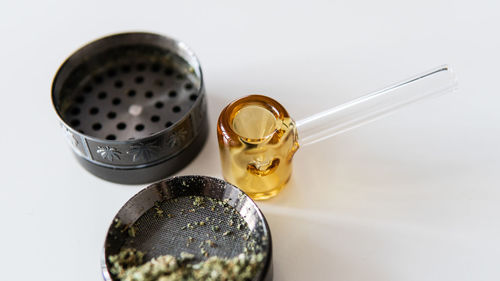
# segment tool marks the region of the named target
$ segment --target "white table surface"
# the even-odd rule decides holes
[[[99,37],[116,32],[140,30],[166,34],[186,42],[199,56],[205,75],[211,128],[208,141],[199,156],[177,175],[198,174],[221,177],[215,127],[219,112],[229,101],[250,93],[266,94],[280,101],[296,120],[443,63],[451,64],[459,77],[460,91],[411,106],[383,119],[318,144],[301,149],[296,155],[294,175],[288,187],[276,198],[259,204],[270,223],[274,245],[275,281],[306,280],[500,280],[500,123],[498,85],[500,6],[498,1],[452,1],[436,0],[414,1],[305,1],[301,4],[291,1],[89,1],[1,1],[0,10],[1,144],[0,233],[2,280],[101,280],[99,262],[104,238],[112,217],[129,198],[144,187],[113,184],[94,177],[79,166],[62,136],[50,98],[51,79],[62,61],[80,46]]]

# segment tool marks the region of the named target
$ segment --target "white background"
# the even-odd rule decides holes
[[[500,6],[498,1],[390,1],[245,1],[88,1],[69,1],[1,1],[0,6],[0,63],[1,123],[0,256],[1,280],[101,280],[99,262],[104,238],[112,217],[129,198],[145,186],[126,186],[109,183],[94,177],[77,164],[61,132],[50,99],[51,80],[62,61],[82,45],[96,38],[116,32],[141,30],[165,34],[186,42],[200,58],[205,75],[211,128],[208,142],[199,156],[178,174],[199,174],[221,177],[215,127],[219,112],[229,101],[250,93],[265,94],[279,100],[297,120],[443,63],[451,64],[459,77],[460,89],[456,94],[442,96],[402,110],[388,117],[318,144],[301,149],[296,155],[294,175],[288,187],[277,198],[259,203],[273,230],[275,281],[308,280],[500,280],[500,123],[498,85]]]

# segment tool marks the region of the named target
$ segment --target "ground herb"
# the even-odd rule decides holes
[[[158,208],[156,210],[156,216],[159,217],[163,217],[163,210],[162,210]]]
[[[220,220],[216,224],[216,218],[207,217],[203,220],[189,223],[181,228],[181,230],[194,229],[198,226],[210,225],[213,233],[213,241],[207,232],[207,239],[199,244],[201,256],[208,259],[194,265],[195,255],[182,251],[179,258],[168,255],[155,258],[143,263],[144,254],[134,249],[124,249],[119,254],[109,257],[110,266],[110,272],[115,276],[115,280],[126,281],[192,281],[196,280],[219,281],[227,281],[232,280],[236,281],[251,280],[263,264],[264,255],[260,253],[262,249],[248,233],[239,234],[237,230],[248,229],[246,222],[232,206],[228,204],[228,199],[222,201],[206,197],[191,196],[193,209],[180,209],[180,214],[185,216],[189,213],[194,213],[197,208],[203,208],[210,203],[213,211],[220,206],[220,210],[229,215],[228,219]],[[216,248],[218,237],[232,236],[233,241],[239,236],[247,241],[242,249],[243,253],[231,259],[215,257],[209,257],[209,248]],[[161,202],[156,202],[154,206],[155,217],[163,217],[164,213],[169,219],[174,215],[165,213],[160,207]],[[136,237],[137,227],[125,225],[122,231],[128,231],[130,237]],[[186,246],[187,248],[196,240],[189,235]],[[122,222],[115,218],[115,228],[121,227]],[[225,231],[221,227],[223,222],[232,229]],[[267,236],[262,238],[267,241]],[[222,234],[215,234],[224,231]],[[228,237],[224,240],[232,238]]]
[[[118,228],[120,227],[122,223],[120,219],[116,218],[114,220],[115,223],[114,228]]]
[[[201,254],[206,257],[208,257],[208,252],[202,247],[200,250]]]
[[[229,280],[238,281],[251,280],[263,265],[264,254],[241,254],[233,258],[227,259],[228,258],[211,257],[204,261],[194,264],[188,263],[194,259],[194,255],[184,252],[180,253],[180,258],[168,255],[157,257],[143,264],[143,253],[134,249],[124,249],[119,254],[109,257],[109,261],[112,266],[110,271],[119,281],[175,281],[218,280],[225,281]]]
[[[216,245],[213,241],[209,240],[206,240],[205,243],[211,247],[214,248],[216,247]]]
[[[194,196],[193,206],[194,204],[194,206],[198,206],[199,207],[204,205],[205,204],[205,200],[204,197],[198,196]]]
[[[196,257],[193,254],[185,252],[182,252],[180,253],[181,261],[189,261],[194,259]]]
[[[163,211],[160,206],[161,202],[157,201],[154,205],[155,205],[155,216],[159,217],[163,217]]]
[[[130,237],[134,237],[136,236],[137,228],[135,226],[131,226],[128,230],[128,234]]]

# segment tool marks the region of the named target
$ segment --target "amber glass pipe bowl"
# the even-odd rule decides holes
[[[217,132],[223,175],[226,180],[242,189],[251,197],[258,200],[271,198],[279,193],[289,180],[292,172],[292,158],[298,147],[298,138],[295,124],[283,106],[276,101],[268,97],[260,95],[250,95],[237,100],[231,103],[222,110],[217,123]]]
[[[269,97],[258,95],[253,95],[242,98],[231,103],[221,113],[218,122],[218,137],[223,173],[225,179],[245,191],[254,199],[265,199],[275,196],[283,188],[290,178],[292,171],[292,158],[299,146],[298,130],[300,134],[300,146],[306,146],[326,139],[366,124],[406,106],[427,98],[456,91],[457,85],[457,78],[448,65],[442,65],[422,73],[370,93],[348,102],[314,114],[295,123],[282,105]]]

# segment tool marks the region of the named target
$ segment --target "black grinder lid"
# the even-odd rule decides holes
[[[65,61],[56,74],[52,87],[52,101],[67,139],[82,166],[95,175],[109,181],[127,184],[140,184],[155,181],[166,177],[184,167],[200,152],[207,137],[208,128],[205,91],[202,72],[199,62],[194,54],[185,44],[164,36],[148,33],[123,33],[102,38],[88,44],[78,50]]]

